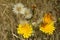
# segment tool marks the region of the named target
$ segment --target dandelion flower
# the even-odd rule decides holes
[[[25,13],[25,18],[28,19],[32,17],[32,16],[31,12],[32,14],[31,10],[26,8]]]
[[[17,29],[17,33],[21,35],[23,35],[24,38],[28,38],[32,35],[33,31],[32,26],[31,25],[27,23],[22,23],[24,24],[19,24]]]
[[[13,10],[17,15],[19,13],[24,14],[25,13],[25,9],[23,4],[19,3],[15,5],[14,6]]]
[[[54,22],[52,22],[48,24],[42,26],[42,25],[39,26],[41,31],[45,33],[50,35],[53,34],[54,30],[55,32]]]
[[[52,16],[49,12],[49,14],[45,14],[42,21],[43,21],[43,24],[40,25],[39,28],[41,31],[45,33],[50,35],[51,33],[52,35],[55,30],[54,23],[55,23],[52,18]]]

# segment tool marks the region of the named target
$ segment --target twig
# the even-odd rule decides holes
[[[16,34],[12,33],[13,36],[17,38],[19,38]]]

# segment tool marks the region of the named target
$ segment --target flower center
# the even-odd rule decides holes
[[[19,7],[17,7],[17,11],[20,11],[22,9]]]

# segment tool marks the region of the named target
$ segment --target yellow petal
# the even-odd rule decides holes
[[[45,33],[49,34],[53,34],[54,30],[55,32],[54,22],[52,22],[46,25],[44,26],[46,27],[42,27],[40,24],[40,30]]]

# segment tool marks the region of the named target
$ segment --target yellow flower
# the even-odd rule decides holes
[[[19,24],[17,29],[17,33],[23,35],[24,38],[28,38],[32,35],[33,31],[32,26],[31,25],[27,23],[22,23],[24,24]]]
[[[43,26],[45,27],[42,26],[43,24],[39,26],[41,31],[45,33],[50,35],[53,34],[54,30],[55,32],[54,22],[53,21],[50,23]]]

